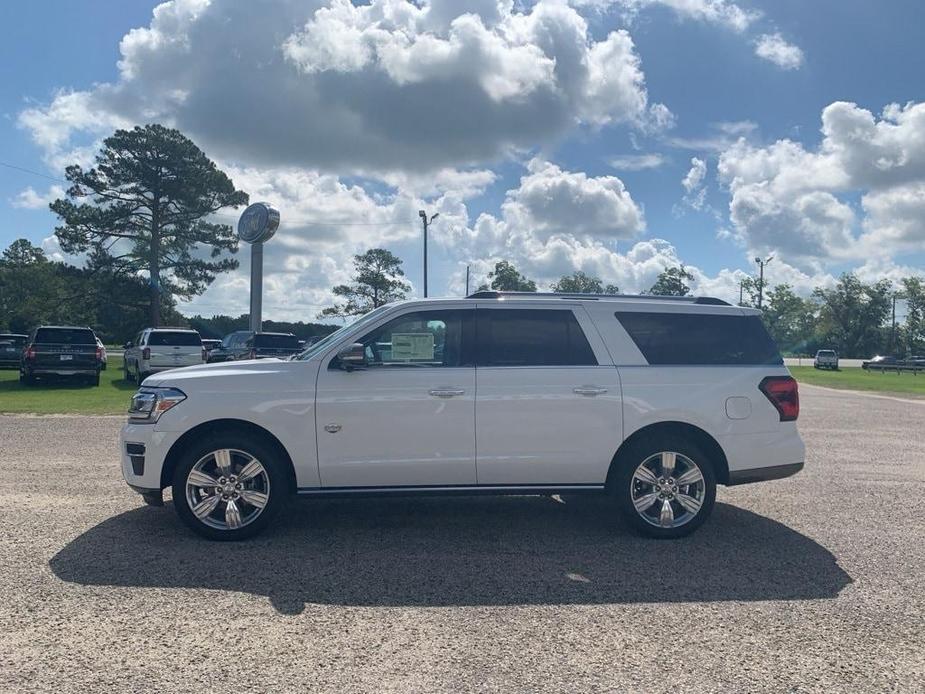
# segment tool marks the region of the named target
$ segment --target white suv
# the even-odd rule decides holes
[[[134,341],[129,341],[123,346],[125,350],[123,366],[125,380],[133,379],[140,385],[148,375],[176,368],[204,364],[207,360],[207,353],[203,346],[200,334],[195,330],[183,328],[148,328],[141,331]]]
[[[711,514],[717,486],[784,478],[803,468],[804,446],[796,427],[799,405],[797,388],[756,311],[709,299],[478,292],[468,298],[406,301],[378,308],[288,360],[250,360],[176,370],[149,377],[135,396],[121,438],[122,470],[127,482],[151,504],[160,504],[162,489],[171,487],[175,510],[194,531],[213,539],[243,539],[263,529],[292,496],[447,493],[547,494],[584,492],[609,494],[615,506],[635,529],[653,537],[678,537],[694,530]]]

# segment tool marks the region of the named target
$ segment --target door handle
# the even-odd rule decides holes
[[[608,392],[606,388],[594,386],[581,386],[573,389],[574,394],[593,397],[594,396],[605,394]]]
[[[429,390],[429,394],[436,397],[446,398],[463,395],[465,394],[465,389],[443,388]]]

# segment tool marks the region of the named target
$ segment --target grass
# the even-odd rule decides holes
[[[870,372],[854,367],[844,368],[837,371],[817,370],[810,366],[796,366],[789,369],[798,382],[834,388],[863,391],[873,391],[889,394],[925,396],[925,374]]]
[[[96,387],[64,379],[53,381],[40,381],[34,386],[24,386],[19,383],[17,370],[0,370],[0,413],[69,414],[125,414],[131,395],[138,388],[134,383],[122,380],[122,357],[109,356],[107,370],[100,373],[100,385]]]

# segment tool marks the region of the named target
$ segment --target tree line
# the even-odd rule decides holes
[[[788,283],[766,288],[759,279],[747,278],[742,282],[742,306],[760,307],[762,318],[769,332],[785,354],[812,354],[819,349],[836,349],[842,357],[868,357],[877,353],[890,353],[902,356],[925,353],[925,281],[918,277],[902,278],[898,292],[888,280],[865,284],[854,273],[844,273],[832,288],[816,288],[809,297],[800,297]],[[335,286],[333,292],[344,301],[324,310],[321,315],[343,317],[363,314],[388,302],[406,298],[411,287],[404,279],[401,260],[386,249],[371,249],[354,257],[355,272],[351,284]],[[537,292],[537,283],[522,274],[510,261],[503,260],[496,263],[479,290]],[[619,286],[605,282],[600,278],[579,271],[561,277],[549,286],[549,291],[561,293],[619,294]],[[668,296],[687,296],[694,277],[683,265],[663,270],[645,294]],[[904,300],[906,307],[906,320],[897,326],[894,313],[896,299]]]

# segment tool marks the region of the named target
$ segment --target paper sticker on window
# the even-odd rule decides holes
[[[430,333],[393,333],[391,344],[391,361],[434,361],[434,335]]]

